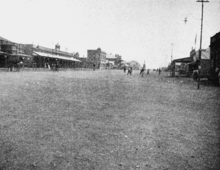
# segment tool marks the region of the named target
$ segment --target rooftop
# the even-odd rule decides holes
[[[0,40],[7,41],[9,41],[10,43],[10,41],[0,36]]]
[[[116,59],[115,55],[111,54],[107,54],[106,57],[108,59]]]

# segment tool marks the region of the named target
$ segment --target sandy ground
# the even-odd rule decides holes
[[[132,76],[128,76],[121,70],[101,70],[99,71],[61,71],[57,73],[40,71],[32,72],[0,72],[0,170],[14,169],[19,170],[106,170],[131,170],[135,169],[142,170],[154,169],[163,170],[210,170],[220,170],[220,88],[209,85],[201,85],[201,89],[197,91],[197,83],[187,78],[169,78],[164,73],[160,76],[156,73],[141,78],[136,70]]]

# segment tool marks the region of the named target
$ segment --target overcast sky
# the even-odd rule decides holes
[[[61,50],[71,52],[79,52],[80,56],[87,56],[87,50],[100,48],[107,53],[118,54],[126,61],[137,60],[142,66],[145,60],[147,68],[156,68],[168,65],[171,59],[172,44],[173,42],[173,59],[179,58],[188,57],[192,47],[195,47],[195,38],[197,34],[196,50],[199,48],[201,21],[201,4],[195,0],[0,0],[1,8],[0,13],[1,19],[0,36],[18,43],[25,43],[39,45],[51,48],[54,48],[56,43],[60,44]],[[210,0],[210,2],[204,4],[204,20],[203,39],[202,48],[208,48],[210,44],[210,37],[220,31],[220,0]],[[183,22],[186,16],[188,20],[187,23]]]

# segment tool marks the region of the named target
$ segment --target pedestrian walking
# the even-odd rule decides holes
[[[126,73],[126,66],[124,66],[124,73]]]
[[[142,69],[141,67],[140,74],[143,78],[144,71],[143,67]]]
[[[51,67],[49,63],[47,63],[47,66],[50,71]]]
[[[93,64],[93,69],[95,72],[95,66],[97,65]]]
[[[142,67],[140,71],[140,74],[142,78],[144,75],[145,67]]]
[[[161,73],[161,69],[159,67],[158,73],[159,71],[159,76]]]
[[[132,75],[132,67],[130,67],[129,66],[127,75],[130,75],[128,74]]]
[[[150,75],[149,68],[147,71],[147,75]]]
[[[144,76],[145,66],[146,68],[145,63],[145,61],[143,65],[143,66],[140,71],[141,78],[142,77]]]
[[[55,65],[55,71],[57,71],[58,73],[59,69],[59,65],[58,60]]]
[[[56,65],[55,63],[52,63],[52,71],[55,71]]]

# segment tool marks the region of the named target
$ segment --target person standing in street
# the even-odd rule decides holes
[[[94,62],[93,67],[94,72],[95,70],[95,66],[96,66]]]
[[[142,67],[140,71],[140,74],[143,78],[144,72],[144,68]]]
[[[159,76],[161,73],[161,69],[159,67],[158,73],[159,71]]]
[[[57,60],[55,66],[55,71],[57,71],[58,73],[59,69],[59,62]]]
[[[130,75],[128,74],[132,75],[132,67],[130,67],[129,66],[127,75]]]
[[[126,66],[124,66],[124,73],[126,73]]]
[[[144,62],[144,64],[140,71],[140,75],[143,77],[144,76],[145,66],[146,68],[145,64]]]

